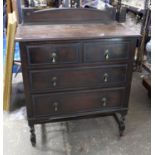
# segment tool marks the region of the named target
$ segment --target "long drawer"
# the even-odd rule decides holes
[[[85,42],[84,45],[84,61],[85,63],[98,62],[103,63],[101,62],[117,61],[121,60],[125,60],[129,59],[131,50],[130,49],[130,42],[129,40],[111,39],[103,39],[105,40],[93,41]]]
[[[68,69],[59,69],[35,70],[31,70],[29,75],[30,77],[30,86],[32,91],[38,91],[45,92],[43,91],[54,90],[52,91],[59,90],[71,89],[84,88],[107,87],[117,86],[121,86],[125,84],[127,80],[127,64],[123,64],[125,65],[114,65],[116,66],[110,65],[105,66],[89,67],[78,68]]]
[[[75,64],[79,62],[80,60],[80,45],[79,43],[75,43],[53,44],[43,44],[45,43],[41,44],[27,45],[26,50],[27,50],[28,60],[28,65],[32,66],[41,65],[49,65],[66,64],[70,64],[75,63]]]
[[[100,111],[115,108],[119,108],[123,104],[125,95],[125,88],[112,88],[114,89],[109,89],[93,90],[76,92],[56,93],[44,94],[34,95],[32,96],[33,108],[33,115],[36,117],[45,116],[52,115],[50,116],[69,114],[77,112],[82,112],[98,110]]]

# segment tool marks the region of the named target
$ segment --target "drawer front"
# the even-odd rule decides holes
[[[32,96],[33,104],[33,113],[36,117],[43,116],[54,115],[69,114],[77,112],[81,112],[92,111],[96,110],[97,111],[102,110],[100,111],[105,110],[109,108],[116,108],[121,107],[121,106],[124,101],[124,97],[125,89],[123,88],[119,88],[117,89],[97,90],[90,91],[86,91],[66,93],[58,93],[39,95],[34,95]]]
[[[123,65],[113,66],[109,65],[111,66],[90,67],[71,69],[60,69],[31,71],[30,72],[30,82],[31,90],[36,91],[46,91],[51,90],[56,91],[54,90],[71,89],[97,87],[120,86],[125,84],[127,80],[127,65]]]
[[[101,41],[96,41],[84,43],[84,62],[88,63],[93,62],[106,62],[113,61],[124,60],[129,58],[129,56],[130,46],[129,48],[130,42],[128,41],[123,41],[116,39],[110,39],[108,40],[109,39]]]
[[[51,64],[49,65],[61,64],[78,63],[80,59],[80,44],[78,43],[73,43],[69,44],[47,44],[29,45],[27,46],[28,62],[29,65],[40,65]]]

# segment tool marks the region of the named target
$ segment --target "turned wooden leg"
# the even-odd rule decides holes
[[[35,132],[34,125],[30,125],[30,134],[31,132],[30,138],[32,146],[35,146],[36,144],[36,137]]]
[[[125,115],[127,114],[121,113],[116,113],[115,112],[114,117],[118,125],[119,129],[119,133],[120,137],[123,136],[125,128]]]

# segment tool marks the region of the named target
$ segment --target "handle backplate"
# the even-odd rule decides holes
[[[109,77],[108,73],[105,73],[103,76],[104,82],[107,82],[108,80],[108,75]]]
[[[54,102],[53,104],[54,108],[54,111],[57,112],[58,110],[58,104],[59,106],[58,102]]]
[[[56,79],[57,81],[57,77],[53,76],[55,77],[52,77],[52,85],[55,87],[57,84]]]
[[[53,64],[56,63],[56,59],[57,55],[56,52],[52,52],[51,55],[52,62]]]
[[[103,108],[104,107],[107,105],[107,100],[104,96],[101,100]]]
[[[109,51],[108,48],[105,52],[104,57],[105,55],[105,60],[109,60]]]

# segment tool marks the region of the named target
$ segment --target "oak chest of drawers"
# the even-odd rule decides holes
[[[82,24],[45,25],[22,25],[18,27],[16,40],[20,42],[20,46],[22,63],[22,69],[25,89],[27,112],[28,122],[31,129],[31,141],[34,146],[36,142],[34,130],[34,124],[68,120],[76,118],[81,118],[97,116],[113,115],[119,126],[120,135],[122,135],[125,128],[124,119],[128,109],[128,103],[130,91],[132,72],[132,67],[134,52],[136,45],[136,40],[139,34],[135,34],[120,24],[115,23],[109,26],[104,24]],[[69,28],[69,33],[67,29],[67,28]]]

